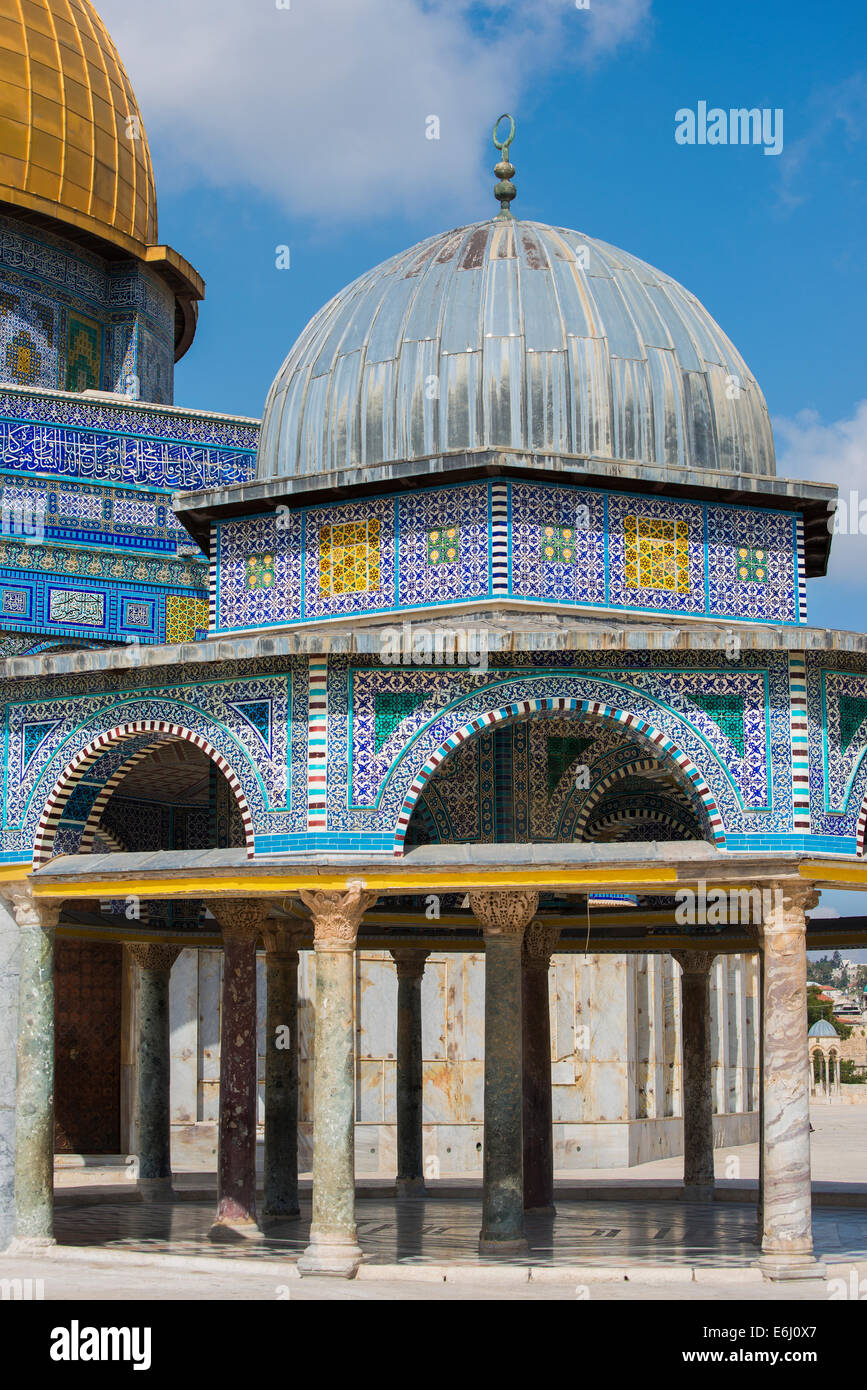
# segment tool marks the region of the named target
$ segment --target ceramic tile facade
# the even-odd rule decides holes
[[[468,484],[303,510],[282,506],[276,514],[229,519],[215,526],[216,631],[239,631],[352,614],[422,609],[502,596],[547,605],[623,609],[793,624],[807,620],[799,609],[800,531],[792,514],[601,492],[560,485],[514,481],[508,484]],[[249,583],[266,559],[274,571],[273,583]]]
[[[92,401],[69,395],[19,392],[0,388],[0,452],[5,467],[19,474],[43,474],[172,490],[190,490],[249,480],[254,471],[259,424],[190,411]]]
[[[173,393],[174,347],[174,296],[155,273],[135,260],[111,263],[60,236],[23,225],[20,220],[0,216],[0,377],[10,383],[79,392],[90,389],[120,392],[160,404],[171,404]]]

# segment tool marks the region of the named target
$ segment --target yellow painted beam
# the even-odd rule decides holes
[[[867,889],[867,863],[859,864],[833,864],[822,861],[805,861],[798,866],[801,877],[815,881],[849,883],[855,886]]]
[[[20,882],[25,880],[32,871],[32,867],[29,862],[24,864],[4,866],[0,869],[0,883]]]
[[[131,896],[161,898],[231,895],[253,897],[291,893],[301,889],[344,890],[351,884],[378,892],[453,891],[499,887],[598,887],[640,884],[677,884],[677,871],[672,865],[651,868],[614,870],[598,867],[586,869],[469,871],[465,870],[403,872],[385,869],[322,873],[301,870],[194,878],[106,878],[77,876],[67,883],[33,879],[34,896],[43,899]]]

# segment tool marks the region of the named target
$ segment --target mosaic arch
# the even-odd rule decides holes
[[[150,733],[159,734],[164,739],[187,741],[201,750],[216,764],[230,785],[237,801],[244,828],[248,857],[252,858],[254,851],[252,818],[246,798],[236,775],[221,753],[199,734],[181,726],[162,721],[144,720],[119,726],[103,733],[75,754],[56,783],[45,804],[36,833],[33,855],[33,868],[37,869],[52,857],[55,836],[67,802],[87,770],[115,744]]]
[[[680,772],[680,781],[691,793],[692,799],[699,808],[708,839],[719,848],[725,848],[725,835],[722,818],[707,782],[692,761],[663,733],[635,715],[598,702],[567,697],[552,697],[517,701],[480,715],[454,730],[426,760],[411,782],[399,814],[393,849],[395,857],[403,856],[408,827],[415,807],[426,785],[439,767],[469,739],[483,730],[502,723],[526,719],[535,716],[549,717],[553,715],[571,714],[586,718],[614,721],[629,729],[631,735],[659,754],[664,754]],[[411,745],[400,762],[404,762],[413,755]]]
[[[127,757],[105,782],[95,801],[89,814],[82,834],[79,849],[81,853],[91,852],[96,837],[105,838],[110,834],[105,827],[100,826],[102,815],[112,795],[118,788],[128,773],[167,740],[162,737],[146,742]]]
[[[603,806],[600,815],[589,824],[584,837],[587,842],[640,839],[656,839],[679,840],[700,838],[695,835],[696,827],[689,815],[678,816],[673,810],[638,804],[629,805],[624,804],[608,810]],[[660,835],[661,830],[668,832]]]
[[[576,818],[573,834],[573,839],[581,840],[590,821],[603,801],[613,792],[617,790],[617,784],[631,777],[658,773],[660,768],[659,760],[648,758],[632,758],[616,767],[596,783],[589,791]]]

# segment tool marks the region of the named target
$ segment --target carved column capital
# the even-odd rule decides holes
[[[217,900],[211,900],[208,904],[222,931],[224,939],[230,936],[239,939],[257,938],[263,933],[271,905],[267,900],[252,898],[228,898]]]
[[[170,971],[182,948],[170,944],[139,942],[127,942],[127,949],[140,968],[145,969]]]
[[[559,929],[536,919],[531,921],[524,934],[523,941],[523,955],[524,965],[530,969],[548,970],[552,956],[556,949],[560,934]]]
[[[672,958],[679,963],[684,974],[697,975],[708,974],[718,953],[700,950],[676,950],[671,952]]]
[[[60,914],[62,904],[58,901],[36,900],[29,882],[9,884],[3,888],[2,895],[7,901],[20,928],[40,928],[47,930],[56,927]]]
[[[771,885],[767,898],[764,894],[763,920],[759,929],[761,938],[764,942],[787,935],[793,931],[797,933],[806,930],[805,916],[819,903],[819,893],[812,885],[796,883],[776,883]]]
[[[469,894],[471,910],[482,926],[483,934],[507,937],[521,937],[538,909],[539,893],[533,889],[513,891],[474,891]]]
[[[318,951],[351,951],[355,949],[358,929],[365,913],[377,900],[378,894],[366,891],[356,885],[345,892],[301,890],[300,897],[312,915],[314,930],[314,949]]]
[[[275,920],[268,923],[262,934],[267,959],[284,958],[290,961],[294,959],[297,962],[303,928],[302,923],[295,918],[291,923],[281,922]]]
[[[408,947],[391,949],[390,953],[396,965],[396,971],[398,979],[421,980],[424,974],[425,967],[429,952]]]

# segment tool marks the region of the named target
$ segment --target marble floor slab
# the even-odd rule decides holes
[[[757,1259],[755,1206],[728,1202],[709,1206],[667,1201],[585,1201],[561,1200],[555,1217],[528,1216],[526,1225],[531,1254],[517,1262],[542,1264],[645,1265],[675,1264],[740,1267]],[[215,1208],[212,1203],[181,1201],[148,1204],[94,1200],[85,1194],[81,1203],[66,1203],[56,1209],[55,1234],[60,1244],[179,1254],[206,1254],[227,1259],[257,1255],[266,1260],[294,1260],[306,1246],[310,1219],[309,1197],[304,1194],[300,1218],[268,1225],[261,1238],[228,1245],[214,1244],[207,1239]],[[478,1262],[477,1244],[481,1212],[480,1195],[402,1201],[368,1196],[357,1209],[359,1242],[371,1263]],[[827,1207],[814,1211],[813,1229],[817,1255],[830,1262],[867,1258],[867,1216],[856,1210]]]

